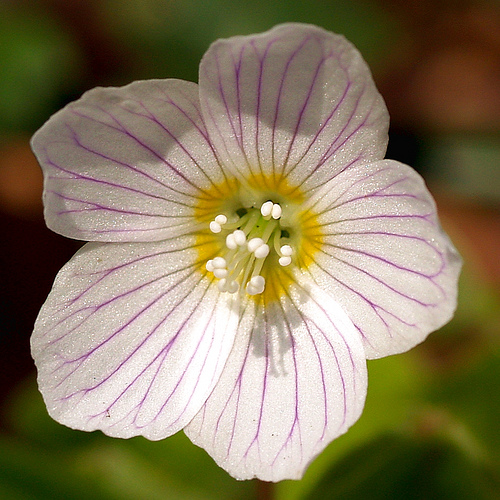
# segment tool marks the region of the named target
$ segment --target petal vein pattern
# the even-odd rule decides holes
[[[198,86],[192,83],[174,80],[136,82],[122,88],[94,89],[56,114],[33,138],[32,145],[44,170],[45,180],[44,200],[46,221],[50,228],[68,237],[90,241],[157,241],[175,234],[184,234],[196,229],[193,220],[193,207],[207,185],[220,182],[224,176],[204,127],[199,108]]]
[[[291,184],[299,185],[306,193],[324,184],[326,176],[333,175],[348,165],[383,158],[387,143],[388,115],[384,104],[374,85],[369,69],[352,45],[340,36],[302,25],[289,24],[278,27],[264,34],[218,41],[207,51],[200,65],[200,95],[202,110],[210,137],[224,163],[230,165],[242,175],[284,175]],[[328,173],[319,167],[333,157],[336,163],[329,166]]]
[[[405,351],[424,340],[427,335],[449,321],[454,311],[457,291],[456,284],[462,261],[445,233],[440,228],[434,202],[419,175],[408,166],[390,160],[385,160],[371,164],[369,170],[361,166],[353,167],[337,176],[307,201],[316,213],[324,234],[323,242],[315,257],[315,263],[307,271],[318,285],[330,291],[343,307],[363,337],[368,358],[376,358]]]
[[[88,244],[61,270],[50,296],[39,316],[32,339],[32,349],[39,371],[39,384],[52,417],[71,427],[84,430],[100,429],[112,436],[128,437],[142,435],[154,440],[164,438],[183,428],[199,409],[216,383],[232,346],[238,319],[233,296],[223,294],[197,271],[190,239],[186,238],[170,242],[120,245],[112,244]]]
[[[367,386],[365,356],[360,336],[340,307],[326,294],[316,287],[306,284],[293,286],[280,303],[266,309],[250,301],[244,311],[235,345],[219,382],[201,410],[185,430],[192,441],[207,450],[221,466],[237,479],[249,479],[256,477],[265,480],[299,479],[310,462],[332,440],[342,434],[358,419],[363,407]]]

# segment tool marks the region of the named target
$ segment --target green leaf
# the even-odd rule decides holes
[[[379,500],[396,499],[415,500],[430,499],[449,500],[494,500],[500,491],[500,483],[498,475],[490,465],[476,462],[451,443],[438,438],[420,439],[394,434],[386,434],[360,447],[349,454],[335,466],[329,470],[305,499]]]

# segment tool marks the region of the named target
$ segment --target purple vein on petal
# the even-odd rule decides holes
[[[89,212],[101,210],[105,210],[111,212],[144,217],[158,217],[168,219],[170,218],[175,219],[190,219],[190,216],[173,215],[169,215],[161,213],[147,213],[136,211],[121,209],[111,206],[107,206],[94,202],[81,200],[81,199],[71,197],[55,191],[47,190],[46,193],[50,193],[59,198],[65,200],[89,206],[79,209],[73,209],[61,210],[57,212],[58,215],[62,215],[66,214],[75,213]],[[184,222],[176,225],[183,226]],[[98,230],[93,232],[99,232]]]
[[[213,439],[213,445],[215,446],[217,435],[221,425],[221,421],[227,409],[229,404],[234,397],[236,398],[236,408],[234,418],[231,419],[232,425],[231,432],[231,436],[228,442],[228,446],[226,452],[226,458],[229,456],[235,436],[237,422],[238,420],[238,409],[241,407],[239,403],[241,395],[241,390],[243,375],[250,353],[250,347],[252,343],[252,334],[248,335],[248,340],[244,349],[245,354],[238,374],[235,380],[234,385],[230,393],[227,397],[226,401],[220,413],[214,428]],[[240,316],[237,330],[240,330],[242,318],[244,317],[249,306],[254,306],[253,301],[247,301]]]
[[[203,138],[205,143],[210,149],[224,179],[228,180],[227,172],[225,168],[223,168],[217,152],[205,128],[201,128],[199,124],[182,108],[178,104],[171,100],[166,96],[168,102],[173,106],[179,110],[198,132]],[[181,89],[179,92],[192,106],[196,113],[200,122],[204,124],[204,120],[199,108],[199,100],[195,103],[191,101],[190,96],[186,95]],[[159,91],[163,93],[162,89],[158,89]]]
[[[346,393],[347,389],[345,379],[334,347],[331,341],[320,327],[321,326],[315,324],[317,329],[321,334],[329,346],[335,358],[342,385],[344,405],[343,406],[344,410],[343,419],[339,426],[339,430],[346,423],[347,407]],[[354,374],[356,372],[356,368],[351,348],[341,331],[337,327],[335,328],[343,342],[349,354],[350,364]],[[323,313],[328,318],[328,313],[320,303],[315,298],[310,296],[310,298]],[[310,335],[311,340],[313,343],[318,354],[318,360],[321,362],[316,343],[312,335]],[[305,316],[299,311],[299,313],[305,322]],[[309,318],[311,322],[315,323],[314,317]],[[325,378],[322,376],[323,383],[325,384]],[[325,421],[325,430],[327,425],[327,421]],[[325,392],[325,402],[326,400],[326,390]],[[356,390],[355,384],[353,389]]]
[[[344,224],[347,222],[354,222],[371,220],[384,219],[392,220],[405,219],[420,219],[424,221],[430,225],[434,226],[435,224],[433,220],[430,220],[434,217],[434,213],[428,213],[424,214],[383,214],[373,215],[354,217],[338,218],[340,219],[309,226],[312,228],[326,228],[330,226],[334,226],[340,224]],[[315,215],[311,215],[310,218],[315,217]],[[324,213],[328,210],[326,210],[320,213]],[[336,232],[335,234],[341,234]],[[349,233],[343,233],[346,234],[351,234]]]
[[[392,338],[393,336],[390,328],[384,318],[380,315],[379,310],[393,317],[405,326],[417,328],[417,325],[409,323],[389,311],[383,307],[373,302],[360,292],[343,281],[336,276],[330,273],[328,269],[321,265],[319,262],[315,262],[319,269],[341,286],[358,297],[369,306],[384,325],[388,335]],[[357,324],[353,318],[350,319],[365,341],[369,341],[369,340],[361,327]],[[312,274],[310,274],[311,279],[319,286],[321,286]]]
[[[98,345],[83,356],[72,361],[68,361],[63,364],[72,363],[86,359],[91,355],[104,346],[116,336],[123,332],[129,326],[163,298],[170,292],[180,285],[179,281],[152,301],[145,307]],[[154,335],[163,324],[168,320],[168,316],[160,321],[152,330],[126,358],[110,373],[101,381],[92,387],[86,389],[82,389],[66,396],[62,399],[66,400],[70,399],[80,392],[86,394],[91,392],[105,383],[123,367],[126,363],[130,361],[133,357]],[[200,277],[197,284],[182,297],[177,302],[173,308],[169,311],[169,315],[173,313],[194,291],[204,277]],[[172,344],[178,336],[183,328],[184,323],[172,339],[171,338],[163,349],[169,350]],[[119,400],[125,391],[129,389],[137,378],[127,386],[127,387],[115,402]],[[74,373],[74,371],[64,377],[58,385],[64,382],[68,377]],[[198,303],[190,314],[189,318],[200,304]],[[65,365],[61,365],[57,370]],[[156,360],[160,354],[155,357]],[[112,407],[114,403],[108,408]]]
[[[47,345],[53,345],[64,339],[69,334],[81,327],[91,316],[104,307],[108,306],[112,303],[155,283],[167,278],[167,275],[162,275],[133,288],[114,296],[108,300],[97,305],[83,307],[74,311],[64,317],[53,326],[58,327],[72,317],[79,314],[84,311],[89,310],[90,314],[81,320],[82,321],[72,329],[68,330],[61,336],[50,341]],[[79,300],[86,294],[90,292],[93,287],[106,278],[110,276],[110,272],[81,293],[77,298],[73,299],[70,303],[75,303]],[[186,275],[185,280],[194,274],[193,266],[190,265],[172,272],[169,276],[171,276],[191,270],[191,273]],[[86,354],[91,354],[114,337],[114,333],[101,344]],[[165,292],[156,300],[159,300],[179,284],[177,283]],[[65,310],[69,304],[63,304],[60,310]],[[127,323],[115,333],[119,333],[124,328],[129,325]],[[142,311],[130,321],[134,321],[144,311]],[[144,309],[146,310],[156,302],[153,302]],[[78,361],[80,358],[71,361]]]
[[[254,141],[256,155],[261,174],[264,175],[260,151],[260,130],[262,89],[264,66],[265,61],[272,46],[275,42],[275,40],[271,40],[266,46],[263,54],[261,57],[255,45],[255,41],[250,42],[259,61],[259,74],[257,92],[257,106],[255,115],[255,132]]]
[[[288,150],[283,163],[283,171],[285,171],[287,167],[291,153],[301,125],[305,112],[308,107],[314,89],[318,81],[318,75],[328,59],[328,57],[322,57],[316,66],[314,74],[309,88],[304,101],[301,107],[296,125],[292,135]],[[295,164],[291,169],[289,173],[294,170],[297,165]],[[307,38],[304,42],[310,41]],[[302,157],[306,155],[306,150]]]
[[[150,153],[158,160],[169,168],[172,172],[198,191],[203,191],[189,179],[176,167],[169,162],[160,154],[142,141],[135,135],[128,130],[113,114],[98,106],[94,106],[110,118],[114,122],[118,125],[114,127],[108,123],[99,120],[95,118],[73,110],[72,113],[82,118],[85,118],[93,122],[97,123],[121,133],[138,144],[142,148]],[[158,181],[161,185],[166,185]],[[140,170],[136,169],[138,172],[142,172]]]
[[[84,361],[87,359],[98,350],[104,347],[112,340],[119,335],[152,307],[180,284],[180,280],[159,296],[131,318],[119,328],[110,335],[99,344],[83,355],[78,358],[71,360],[67,360],[61,365],[54,370],[54,372],[58,371],[65,365]],[[150,282],[140,286],[127,292],[114,297],[108,301],[96,307],[90,307],[87,309],[93,309],[89,316],[86,316],[78,326],[67,332],[61,337],[53,341],[48,345],[58,342],[77,329],[88,320],[90,316],[103,307],[104,307],[115,301],[124,297],[129,294],[141,289],[148,285],[165,278],[165,276],[162,276]],[[75,314],[77,314],[82,311],[80,310],[73,313],[59,323],[62,323]],[[58,385],[64,382],[67,377],[73,374],[78,367],[67,375]],[[189,278],[188,274],[185,279]],[[181,301],[184,300],[185,296]],[[152,333],[156,330],[155,328]]]
[[[136,167],[112,157],[110,157],[83,144],[79,138],[78,133],[68,124],[64,124],[71,134],[74,142],[78,147],[91,154],[126,168],[137,174],[146,178],[156,183],[170,191],[175,192],[184,196],[192,198],[194,194],[181,191],[174,188],[170,185],[168,185]],[[160,199],[168,199],[163,197],[157,196],[122,185],[114,183],[110,181],[99,179],[73,171],[67,169],[57,164],[51,159],[46,146],[43,149],[47,158],[47,162],[56,169],[66,173],[77,179],[99,183],[113,187]],[[53,144],[49,142],[47,145]],[[57,140],[52,143],[57,143]]]
[[[368,276],[398,295],[423,307],[436,307],[436,304],[424,302],[398,290],[381,279],[362,268],[353,264],[353,263],[338,257],[338,255],[334,255],[326,252],[322,252],[347,266],[352,268]],[[427,278],[429,282],[433,284],[442,293],[445,299],[446,295],[441,286],[436,284],[434,281],[423,274],[397,265],[389,261],[386,261],[380,257],[369,254],[368,253],[341,247],[334,247],[341,249],[358,253],[381,260],[393,266],[399,270],[415,274],[424,278]],[[333,246],[332,244],[327,246]]]
[[[306,44],[309,41],[310,37],[306,37],[290,56],[286,62],[285,66],[280,82],[276,104],[274,119],[272,130],[272,165],[277,165],[275,155],[276,146],[275,133],[277,129],[278,118],[279,118],[282,101],[282,98],[285,81],[287,77],[292,61],[295,59]],[[291,150],[291,144],[285,160],[282,166],[282,174],[283,172]],[[292,142],[293,144],[293,137]]]
[[[102,179],[99,179],[70,170],[59,165],[53,161],[45,147],[44,150],[47,163],[59,171],[67,173],[70,176],[68,180],[74,181],[79,180],[91,182],[131,192],[161,200],[168,200],[168,197],[159,196],[126,186]],[[188,193],[177,190],[171,186],[165,184],[144,172],[128,164],[93,150],[83,145],[78,139],[74,130],[69,129],[75,134],[73,138],[77,146],[94,155],[117,164],[126,168],[157,183],[167,189],[187,197],[193,198],[192,193]],[[57,180],[62,178],[52,176],[48,178]],[[176,202],[189,207],[190,205],[186,203]]]
[[[361,130],[365,127],[373,109],[375,102],[372,102],[370,109],[365,115],[361,123],[358,124],[353,131],[343,138],[343,139],[339,144],[339,140],[343,137],[344,132],[346,131],[357,116],[357,110],[361,103],[361,99],[365,91],[366,84],[361,91],[359,97],[357,98],[355,106],[347,121],[338,135],[335,141],[325,153],[314,170],[315,171],[335,155],[340,148],[341,148]],[[334,117],[337,110],[345,99],[352,84],[353,83],[349,82],[338,106],[327,119],[330,120]],[[336,175],[340,174],[345,169],[341,169]]]
[[[299,371],[297,366],[296,349],[296,342],[293,333],[293,328],[288,321],[286,313],[282,304],[280,306],[285,322],[284,327],[286,327],[290,340],[290,347],[292,351],[292,356],[294,367],[295,402],[294,417],[291,427],[288,432],[288,436],[281,447],[276,454],[272,464],[274,465],[279,456],[293,437],[294,430],[297,426],[298,438],[300,445],[301,457],[303,457],[303,444],[299,416],[299,407],[300,403],[299,392]],[[322,373],[322,380],[324,392],[325,392],[324,378]],[[305,322],[305,326],[310,334],[307,323]],[[287,291],[286,292],[291,303],[291,298]],[[276,289],[276,285],[273,281],[273,288]],[[326,411],[326,405],[325,407],[325,413]]]
[[[230,109],[224,89],[224,85],[222,79],[223,73],[221,69],[221,63],[218,52],[216,52],[215,57],[215,62],[217,67],[218,83],[218,91],[223,103],[227,120],[228,120],[234,135],[234,139],[237,141],[238,145],[243,153],[244,154],[243,140],[242,135],[242,130],[238,131],[233,121],[232,116]]]
[[[442,253],[431,244],[431,242],[424,238],[414,235],[402,234],[378,231],[353,231],[351,232],[341,232],[335,233],[335,237],[347,235],[375,235],[414,240],[422,243],[426,246],[430,248],[440,261],[440,268],[435,272],[431,274],[426,274],[397,264],[378,255],[375,255],[369,252],[361,250],[358,248],[352,248],[342,245],[325,242],[323,246],[356,253],[375,259],[379,260],[384,263],[394,267],[399,270],[415,274],[422,277],[430,279],[435,278],[441,274],[446,267],[446,263]],[[333,254],[328,254],[333,256]]]
[[[211,186],[215,185],[214,181],[210,177],[205,170],[194,157],[193,155],[169,128],[159,121],[157,117],[145,106],[145,104],[139,101],[133,101],[141,106],[147,114],[143,114],[121,107],[121,109],[133,115],[142,117],[150,121],[160,127],[187,156],[198,169],[201,174],[209,181]],[[203,139],[208,142],[206,135],[201,133],[201,129],[190,120],[200,134]],[[168,101],[169,104],[174,105],[173,101]],[[180,110],[182,109],[176,106]],[[216,158],[214,155],[214,161]]]
[[[95,287],[111,277],[114,273],[132,265],[133,266],[151,259],[161,256],[179,252],[179,249],[173,249],[154,253],[136,258],[130,261],[112,268],[102,270],[91,273],[75,273],[75,276],[84,276],[101,275],[96,281],[91,284],[72,299],[65,302],[60,307],[59,312],[65,310],[70,306],[83,299],[85,295],[89,294]],[[108,301],[97,306],[90,306],[76,310],[65,316],[53,326],[57,327],[62,324],[71,317],[86,309],[99,309],[110,303],[156,282],[179,273],[191,271],[186,277],[192,276],[197,268],[201,266],[202,260],[177,269],[168,275],[162,275],[127,291],[113,297]],[[52,340],[48,345],[55,343],[62,339],[67,334],[72,332],[67,332],[62,337]],[[168,293],[173,287],[165,292]],[[88,317],[83,320],[86,321]]]
[[[158,359],[163,358],[159,364],[146,392],[141,400],[136,407],[140,408],[147,398],[167,356],[172,346],[185,328],[189,320],[193,317],[203,299],[203,295],[201,299],[179,328],[176,334],[151,362],[122,392],[108,407],[102,414],[111,409],[121,398],[154,363]],[[157,413],[156,418],[165,408],[173,395],[177,390],[185,376],[187,372],[187,367],[183,371],[175,386],[171,389],[170,394],[166,396],[165,401]],[[193,361],[194,355],[197,351],[204,337],[200,335],[197,346],[189,360],[185,360],[188,367]],[[182,416],[185,410],[170,424],[174,425]],[[200,375],[203,370],[208,354],[209,349],[203,365],[200,370]],[[214,308],[209,315],[211,320],[215,312]],[[136,424],[137,415],[134,418],[134,424],[138,428],[142,427]],[[163,322],[168,320],[165,318],[155,329],[160,327]],[[132,413],[133,408],[122,420]],[[211,346],[214,340],[212,335]],[[193,392],[196,387],[196,383],[193,387]],[[203,294],[205,295],[208,289],[208,287]],[[119,421],[113,425],[118,425]],[[96,418],[99,414],[94,416]],[[149,424],[145,424],[143,427]]]

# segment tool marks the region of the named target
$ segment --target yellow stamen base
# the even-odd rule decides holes
[[[239,293],[267,301],[277,300],[294,280],[295,269],[303,269],[312,263],[315,252],[321,247],[322,235],[316,216],[309,211],[300,211],[305,197],[300,190],[291,186],[282,178],[277,182],[267,176],[253,176],[244,184],[233,179],[205,190],[195,210],[196,219],[207,229],[197,234],[197,246],[206,274],[216,280],[220,292]]]

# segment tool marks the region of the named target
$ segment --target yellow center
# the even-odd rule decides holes
[[[279,299],[294,280],[294,270],[307,268],[314,261],[314,255],[322,245],[323,235],[315,213],[301,209],[305,198],[299,187],[290,186],[284,178],[259,175],[253,175],[243,183],[236,179],[227,179],[222,183],[212,186],[203,192],[195,209],[195,217],[206,230],[198,231],[196,244],[203,266],[200,270],[216,281],[220,290],[230,293],[245,293],[256,300],[271,301]]]

